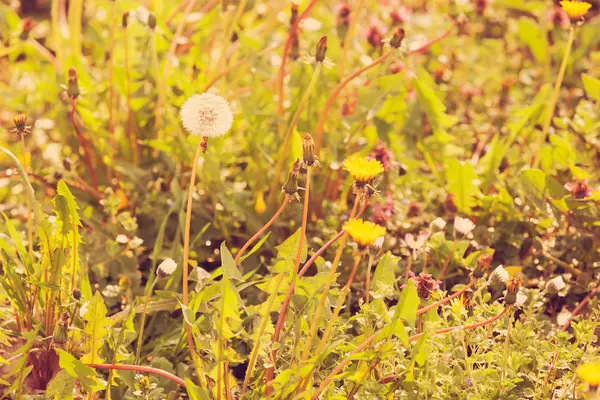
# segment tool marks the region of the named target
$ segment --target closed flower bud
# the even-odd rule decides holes
[[[63,344],[67,342],[68,338],[68,333],[67,326],[65,326],[59,319],[59,321],[55,328],[53,332],[53,341],[59,344]]]
[[[125,28],[128,26],[129,12],[125,12],[122,16],[122,27]]]
[[[81,94],[80,89],[78,85],[78,77],[77,72],[74,67],[71,67],[68,72],[68,80],[67,93],[70,99],[74,100]]]
[[[390,42],[390,46],[394,48],[400,48],[405,37],[405,30],[402,28],[398,28],[394,33],[394,34]]]
[[[322,62],[325,60],[327,49],[327,36],[323,36],[319,41],[317,45],[316,53],[315,58],[317,62]]]
[[[72,293],[73,298],[76,300],[80,300],[81,298],[81,291],[78,289],[74,289]]]
[[[508,292],[506,296],[505,297],[505,304],[508,305],[512,305],[516,303],[517,299],[517,292]]]
[[[292,40],[290,54],[290,58],[293,60],[297,60],[300,56],[298,35],[294,34],[292,37]]]
[[[20,39],[24,41],[28,39],[29,35],[33,28],[33,21],[29,18],[25,18],[23,22],[23,25],[21,33],[19,37]]]
[[[156,14],[151,12],[148,16],[148,20],[147,23],[149,28],[151,29],[155,29],[157,24],[157,21]]]
[[[306,134],[303,139],[303,165],[306,167],[316,166],[320,166],[319,160],[315,153],[315,142],[310,134]]]
[[[478,258],[477,265],[473,274],[475,278],[480,278],[484,276],[484,275],[489,269],[491,265],[493,258],[494,257],[490,254],[483,254]]]
[[[296,3],[292,3],[291,7],[290,26],[290,27],[294,25],[297,19],[298,13],[298,6]]]
[[[282,188],[282,193],[287,197],[290,202],[294,200],[299,200],[298,189],[298,185],[297,181],[300,165],[299,160],[296,160],[293,165],[291,171],[287,180]]]

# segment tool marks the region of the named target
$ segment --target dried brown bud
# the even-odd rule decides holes
[[[13,118],[13,122],[15,126],[15,130],[19,133],[22,133],[26,131],[27,127],[26,122],[28,117],[24,114],[18,114]]]
[[[297,19],[298,13],[298,5],[294,3],[292,3],[291,7],[290,26],[290,27],[294,25]]]
[[[481,278],[489,269],[493,260],[493,256],[489,254],[483,254],[478,258],[477,265],[473,274],[475,278]]]
[[[327,36],[323,36],[319,41],[317,45],[316,53],[315,58],[317,62],[322,62],[325,60],[327,49]]]
[[[73,100],[74,100],[81,94],[80,89],[78,85],[78,76],[76,71],[74,67],[71,67],[68,72],[68,82],[67,93],[69,97]]]
[[[122,27],[125,28],[128,26],[129,12],[125,12],[122,16]]]
[[[319,160],[315,153],[315,142],[310,134],[306,134],[303,139],[303,164],[305,167],[320,166]]]
[[[290,53],[290,57],[293,61],[298,59],[300,55],[299,46],[299,41],[298,36],[299,35],[295,34],[292,36],[292,40]]]
[[[396,48],[400,48],[405,37],[405,30],[402,28],[398,28],[394,33],[394,34],[390,42],[391,47]]]
[[[157,24],[157,21],[156,14],[151,12],[148,16],[148,20],[147,23],[149,28],[151,29],[155,29]]]
[[[292,170],[289,175],[289,176],[282,188],[282,193],[287,197],[290,202],[294,200],[299,200],[298,189],[298,185],[297,180],[300,168],[300,161],[296,160],[292,166]]]
[[[72,293],[74,299],[76,300],[80,300],[81,298],[81,291],[78,289],[74,289]]]
[[[33,22],[31,18],[24,18],[23,23],[22,30],[20,35],[19,38],[24,41],[28,39],[29,37],[29,33],[32,31],[33,27]]]

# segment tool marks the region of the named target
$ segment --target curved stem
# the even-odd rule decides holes
[[[306,338],[304,350],[302,354],[301,361],[305,361],[309,356],[312,346],[313,341],[317,333],[319,326],[319,320],[325,304],[329,291],[334,280],[338,265],[341,259],[342,254],[345,247],[348,234],[344,231],[330,271],[328,276],[316,310],[311,323],[308,337]],[[354,218],[356,208],[361,196],[357,194],[350,219]]]
[[[275,343],[279,342],[280,335],[283,328],[291,297],[295,289],[295,282],[292,281],[287,294],[280,308],[277,321],[276,323],[272,341]],[[298,273],[297,279],[301,279],[318,258],[334,243],[341,238],[345,234],[345,230],[341,230],[318,250],[315,253],[305,264],[301,270]],[[368,200],[366,200],[356,217],[360,217],[366,209],[368,205]],[[273,372],[267,371],[267,385],[273,378]],[[274,360],[277,354],[277,349],[274,349],[271,356]],[[356,203],[351,214],[352,216],[356,208]]]
[[[147,308],[149,301],[155,286],[158,281],[158,276],[156,276],[149,289],[147,295],[146,293],[143,309],[141,316],[140,323],[140,328],[138,336],[137,344],[136,349],[135,359],[134,364],[138,365],[140,361],[141,349],[142,347],[146,316]]]
[[[470,281],[467,285],[455,293],[438,301],[431,304],[427,306],[425,306],[417,310],[417,315],[420,315],[432,309],[436,308],[445,303],[459,296],[468,290],[474,283],[474,281]]]
[[[284,162],[288,155],[290,140],[294,129],[298,121],[300,115],[304,107],[308,101],[315,87],[322,68],[322,63],[318,62],[314,70],[310,82],[304,93],[303,97],[301,99],[285,134],[283,143],[277,160],[273,182],[271,189],[270,199],[275,195],[277,186],[280,182],[280,177]]]
[[[544,121],[542,135],[541,133],[538,149],[534,156],[532,163],[532,168],[536,168],[539,166],[540,158],[539,156],[544,143],[547,137],[549,128],[550,127],[556,104],[560,93],[560,89],[564,78],[565,73],[575,36],[575,30],[572,24],[569,30],[569,35],[567,45],[556,80],[551,99],[546,108],[546,113]]]
[[[318,121],[317,126],[315,129],[315,143],[316,153],[319,154],[322,145],[323,127],[329,111],[333,105],[336,99],[345,86],[358,76],[387,59],[393,52],[389,51],[370,64],[354,72],[336,86],[331,93],[326,102],[323,108]]]
[[[201,140],[196,150],[189,184],[188,191],[184,237],[184,245],[182,271],[182,301],[184,306],[188,306],[189,302],[188,285],[188,268],[189,260],[190,242],[191,220],[193,197],[194,188],[196,176],[198,160],[203,149],[204,140]],[[195,356],[194,345],[191,326],[185,321],[184,322],[189,350],[192,358]]]
[[[245,253],[250,246],[274,223],[281,214],[289,202],[287,198],[285,198],[279,209],[277,211],[267,223],[249,239],[241,248],[236,256],[235,261],[236,265],[240,262],[241,258]]]
[[[126,364],[85,364],[88,366],[95,369],[120,370],[127,370],[131,371],[144,372],[154,374],[163,377],[172,381],[183,387],[186,387],[186,384],[184,380],[169,372],[156,368],[145,366],[134,365]]]
[[[334,326],[338,318],[344,303],[347,296],[350,291],[352,282],[353,282],[356,271],[361,259],[361,255],[360,254],[354,257],[354,264],[347,282],[342,291],[342,295],[338,297],[337,303],[332,316],[327,323],[326,328],[319,343],[317,347],[316,353],[318,354],[322,352]]]
[[[299,25],[301,21],[305,18],[316,3],[316,0],[311,0],[310,2],[304,10],[298,17],[292,27],[290,28],[287,40],[285,45],[279,70],[277,88],[278,86],[278,108],[277,108],[279,116],[283,116],[284,112],[284,92],[283,88],[284,84],[285,68],[286,62],[288,58],[293,40],[293,39],[296,34]]]

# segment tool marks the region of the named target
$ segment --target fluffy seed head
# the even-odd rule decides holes
[[[221,136],[227,133],[231,128],[233,121],[233,113],[229,104],[223,97],[210,93],[204,93],[202,94],[196,94],[189,98],[183,105],[180,112],[182,123],[185,129],[191,134],[197,136],[204,136],[213,138]]]

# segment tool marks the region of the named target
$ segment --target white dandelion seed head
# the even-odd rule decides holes
[[[191,134],[197,136],[206,136],[212,138],[218,137],[227,133],[231,128],[233,121],[233,113],[229,104],[223,97],[210,93],[204,93],[202,94],[196,94],[189,98],[183,105],[180,112],[182,123],[185,129]]]
[[[177,267],[177,263],[172,259],[170,258],[166,258],[157,268],[157,274],[160,276],[164,277],[169,276],[175,271]]]
[[[475,227],[475,225],[470,219],[457,216],[454,221],[454,229],[458,232],[464,235],[468,235]]]

